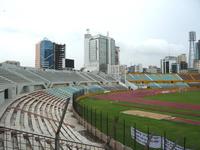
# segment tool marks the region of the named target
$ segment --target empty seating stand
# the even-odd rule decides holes
[[[21,76],[18,75],[14,73],[7,70],[8,69],[0,68],[0,76],[4,76],[3,77],[8,79],[16,83],[31,83],[29,82],[31,81],[27,80]]]
[[[28,78],[34,82],[47,82],[47,80],[44,80],[46,79],[39,77],[41,76],[38,76],[30,71],[26,69],[18,67],[17,69],[17,67],[15,68],[9,69],[23,75],[24,76],[27,78]]]
[[[54,145],[55,145],[54,141],[55,136],[62,113],[66,100],[69,96],[68,92],[74,92],[78,90],[77,88],[73,87],[67,87],[65,88],[57,88],[34,92],[19,98],[9,105],[9,106],[4,113],[0,120],[1,129],[4,131],[0,132],[0,137],[4,138],[4,142],[0,145],[0,149],[54,149]],[[64,123],[61,129],[60,138],[60,145],[63,149],[67,149],[68,146],[72,148],[80,147],[84,147],[89,150],[90,149],[104,149],[93,144],[88,140],[86,138],[82,138],[82,136],[70,126],[70,122],[68,122],[68,118],[64,118]],[[66,89],[70,90],[67,92],[64,90]]]

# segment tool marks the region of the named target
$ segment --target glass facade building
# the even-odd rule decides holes
[[[44,40],[40,42],[40,52],[41,68],[50,69],[54,69],[55,65],[54,67],[54,54],[53,43],[50,41],[48,40]]]
[[[45,39],[36,44],[36,55],[35,62],[36,68],[52,69],[61,70],[65,67],[63,63],[65,58],[65,44],[63,45],[54,43],[47,39]]]
[[[115,60],[120,58],[116,55],[116,51],[120,52],[119,51],[119,47],[116,47],[114,39],[107,36],[104,36],[99,34],[95,36],[93,36],[88,33],[89,34],[85,34],[85,38],[84,47],[85,52],[84,65],[88,70],[93,71],[101,71],[107,73],[108,71],[108,67],[112,65],[119,65],[119,60]]]
[[[199,41],[195,43],[195,58],[196,60],[200,60],[200,40],[197,40]]]

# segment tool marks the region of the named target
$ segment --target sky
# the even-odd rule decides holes
[[[26,66],[34,67],[35,63],[35,44],[45,37],[54,42],[62,44],[66,43],[66,57],[69,58],[75,59],[75,65],[76,69],[80,69],[84,63],[84,34],[86,33],[86,29],[89,28],[92,35],[99,34],[105,35],[109,32],[110,37],[114,38],[117,44],[120,48],[120,64],[124,64],[129,66],[135,64],[142,64],[146,67],[149,65],[160,65],[160,59],[168,55],[173,55],[175,56],[184,53],[188,54],[188,31],[196,31],[197,39],[200,39],[200,21],[199,17],[200,13],[200,0],[0,0],[0,62],[7,60],[16,60],[21,62],[21,65]]]

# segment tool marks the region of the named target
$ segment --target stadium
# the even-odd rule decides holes
[[[199,141],[200,125],[199,114],[200,107],[199,100],[199,93],[200,74],[129,74],[122,76],[120,81],[106,74],[99,72],[61,71],[38,69],[7,64],[2,63],[0,67],[0,100],[1,104],[0,113],[0,149],[7,149],[96,149],[134,149],[175,149],[179,150],[184,149],[200,149]]]

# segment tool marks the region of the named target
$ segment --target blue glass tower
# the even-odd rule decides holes
[[[49,40],[45,38],[45,39],[36,44],[36,53],[35,62],[36,68],[51,69],[59,70],[63,70],[64,67],[65,69],[65,44],[56,44],[56,43]]]
[[[41,67],[47,69],[53,69],[55,68],[54,63],[55,65],[54,60],[54,52],[53,43],[47,39],[45,39],[41,41],[40,44],[40,53]]]

